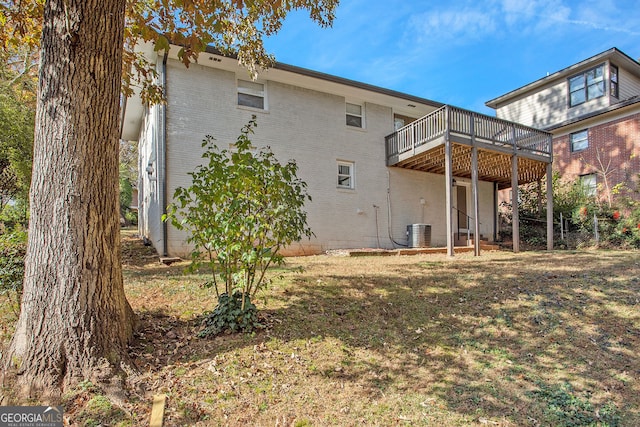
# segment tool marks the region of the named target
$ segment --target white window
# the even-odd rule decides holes
[[[339,161],[337,163],[337,187],[347,189],[355,189],[355,179],[354,175],[355,171],[355,166],[353,162]]]
[[[612,64],[610,64],[610,93],[612,97],[614,97],[618,98],[619,96],[618,73],[618,67]]]
[[[253,82],[244,80],[238,80],[237,84],[238,94],[238,105],[264,110],[266,110],[265,93],[265,85],[262,83]]]
[[[578,105],[590,100],[598,98],[605,95],[604,63],[603,64],[576,76],[569,78],[570,106],[571,107]]]
[[[596,174],[589,174],[587,175],[583,175],[579,177],[579,183],[582,188],[585,195],[590,196],[595,196],[597,193],[597,178]]]
[[[570,134],[570,148],[571,152],[581,151],[589,147],[588,134],[588,130],[583,130],[578,132]]]
[[[364,110],[363,106],[358,104],[346,103],[346,124],[353,127],[364,128]]]

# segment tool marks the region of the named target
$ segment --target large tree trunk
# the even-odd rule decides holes
[[[31,193],[31,213],[22,310],[5,364],[16,373],[21,392],[40,397],[59,392],[83,379],[103,382],[115,374],[126,358],[126,347],[132,335],[134,316],[124,294],[121,261],[118,195],[118,126],[124,21],[125,0],[48,0],[45,7]]]

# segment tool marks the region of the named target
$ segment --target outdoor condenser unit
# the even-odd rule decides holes
[[[408,247],[412,248],[431,247],[431,225],[427,224],[411,224],[407,225]]]

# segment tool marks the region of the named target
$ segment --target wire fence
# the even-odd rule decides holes
[[[554,218],[554,248],[575,249],[602,246],[611,246],[616,244],[617,238],[615,227],[610,218],[599,217],[595,214],[589,218],[585,218],[580,224],[576,224],[569,218],[564,217],[561,213],[559,218]],[[547,236],[547,220],[543,218],[520,216],[520,239],[522,243],[533,248],[546,248]],[[501,215],[499,235],[505,241],[511,240],[512,235],[511,217],[505,215]]]

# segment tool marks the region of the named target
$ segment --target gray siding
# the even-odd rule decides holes
[[[620,95],[619,100],[622,101],[640,95],[640,79],[634,75],[623,69],[619,69],[619,78],[620,82],[619,87],[619,93]]]
[[[609,74],[610,69],[607,61],[605,65],[606,95],[586,102],[574,107],[569,107],[568,76],[551,81],[546,85],[498,107],[496,111],[497,117],[542,129],[582,117],[591,113],[605,109],[618,102],[640,95],[640,80],[626,70],[619,67],[619,98],[610,97]],[[590,65],[582,70],[592,69],[594,65]],[[579,70],[571,75],[579,74]]]
[[[544,128],[558,122],[566,120],[568,100],[567,99],[567,84],[565,79],[554,82],[533,93],[530,93],[510,103],[499,107],[496,112],[497,117],[519,123],[528,126],[539,128]]]

